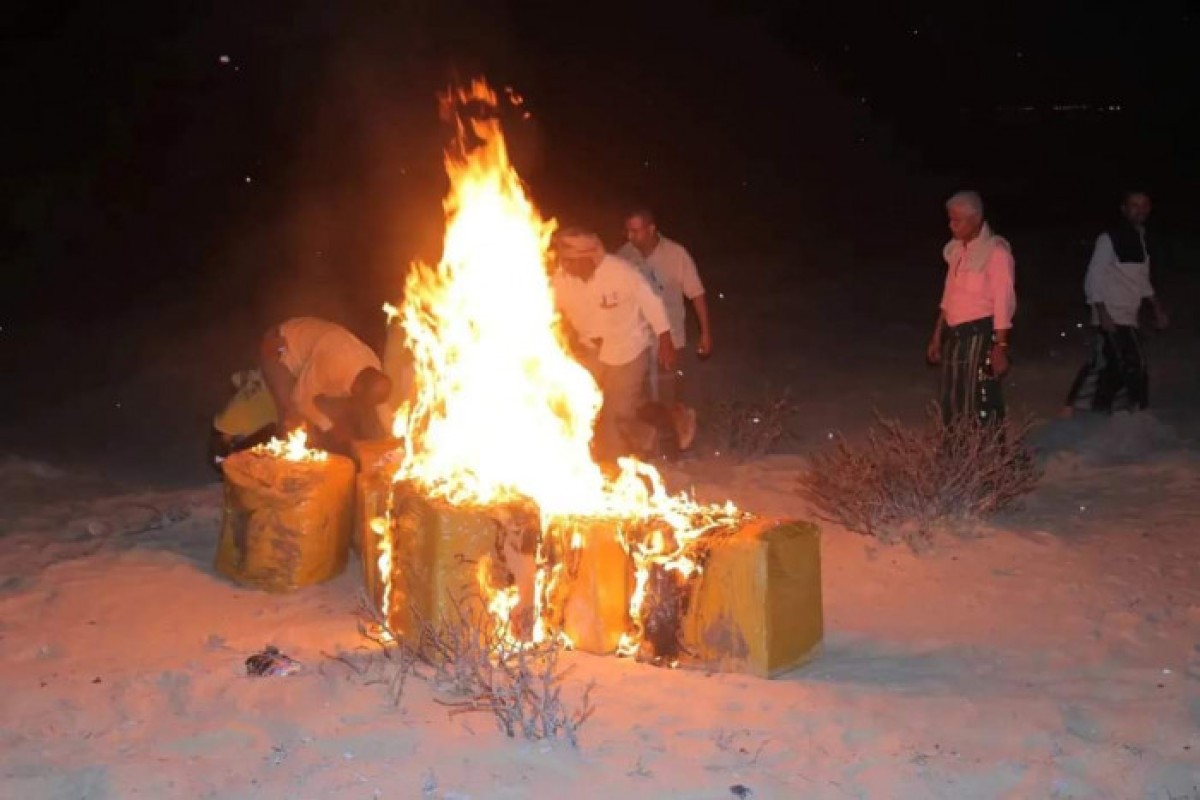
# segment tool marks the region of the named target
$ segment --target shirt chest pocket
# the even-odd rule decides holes
[[[959,268],[954,281],[956,288],[968,294],[981,294],[986,293],[988,286],[988,277],[985,270],[973,270],[964,265]]]

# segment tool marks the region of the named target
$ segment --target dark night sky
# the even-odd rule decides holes
[[[938,195],[967,182],[980,188],[1013,223],[1076,221],[1112,207],[1112,196],[1128,183],[1145,183],[1178,206],[1197,174],[1195,114],[1198,26],[1186,3],[997,5],[943,4],[922,9],[831,3],[774,11],[772,4],[589,5],[572,20],[561,3],[290,3],[134,4],[28,4],[7,25],[3,75],[7,114],[4,259],[18,291],[5,292],[5,316],[53,318],[43,305],[52,298],[71,313],[109,314],[202,287],[217,298],[251,296],[273,270],[320,283],[355,264],[377,278],[417,254],[436,255],[442,189],[433,94],[455,65],[516,86],[527,97],[536,121],[511,132],[519,165],[548,213],[607,225],[621,205],[647,198],[679,232],[710,253],[800,247],[810,240],[938,222]],[[1120,113],[1054,113],[1054,104],[1121,105]],[[378,281],[362,281],[363,304],[378,294]]]

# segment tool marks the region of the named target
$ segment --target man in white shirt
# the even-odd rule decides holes
[[[981,422],[994,422],[1004,418],[1005,408],[999,381],[1009,368],[1007,350],[1016,306],[1015,265],[1009,242],[993,233],[985,220],[982,200],[976,192],[962,191],[949,198],[946,207],[952,239],[942,248],[947,271],[939,314],[927,351],[928,361],[942,366],[941,409],[946,423],[960,417],[969,417]]]
[[[685,386],[688,374],[693,372],[695,364],[687,353],[686,300],[691,302],[698,322],[700,338],[695,353],[700,357],[707,357],[712,351],[711,325],[704,287],[693,259],[682,245],[662,235],[657,228],[653,213],[643,207],[628,214],[625,221],[625,229],[628,241],[617,251],[617,255],[636,265],[658,290],[666,307],[671,326],[671,339],[678,364],[672,373],[662,373],[651,365],[650,379],[651,399],[662,403],[677,422],[680,450],[686,450],[692,445],[696,429],[695,411],[686,404]]]
[[[342,326],[315,317],[296,317],[272,328],[264,335],[261,345],[262,372],[283,426],[281,433],[290,431],[302,424],[309,425],[310,439],[315,446],[342,451],[348,448],[351,440],[380,438],[388,433],[390,422],[387,404],[392,386],[374,351]]]
[[[1092,323],[1096,328],[1094,353],[1078,374],[1069,391],[1063,416],[1070,416],[1076,407],[1110,414],[1118,405],[1127,405],[1132,410],[1142,410],[1148,406],[1148,372],[1138,327],[1140,310],[1147,301],[1153,308],[1156,325],[1164,329],[1169,321],[1149,279],[1153,245],[1148,237],[1145,225],[1151,210],[1151,199],[1144,191],[1126,192],[1121,209],[1123,220],[1097,237],[1084,282],[1085,297],[1091,309]]]
[[[606,252],[598,236],[578,228],[566,228],[555,234],[554,251],[558,266],[552,280],[556,301],[571,334],[579,360],[593,372],[603,394],[603,405],[597,425],[597,442],[600,458],[610,459],[622,454],[653,455],[658,447],[656,428],[638,418],[644,399],[644,387],[653,341],[660,342],[658,360],[665,370],[674,368],[675,350],[671,345],[671,328],[663,301],[633,265]]]

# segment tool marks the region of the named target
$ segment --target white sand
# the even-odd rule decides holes
[[[388,704],[385,691],[322,653],[349,652],[362,645],[352,616],[360,580],[353,568],[329,584],[281,597],[240,589],[213,573],[211,565],[220,513],[220,488],[130,494],[26,460],[0,461],[0,687],[0,798],[369,798],[734,797],[731,786],[746,786],[756,798],[1192,798],[1200,774],[1200,457],[1172,446],[1152,417],[1060,426],[1044,433],[1051,446],[1045,483],[1022,510],[993,521],[974,541],[945,541],[922,557],[825,526],[823,545],[827,638],[821,658],[779,681],[663,669],[574,653],[573,692],[593,677],[598,712],[583,728],[581,748],[508,740],[485,715],[449,717],[423,682],[410,682],[399,710]],[[670,476],[710,499],[730,498],[765,515],[805,516],[793,489],[800,458],[780,455],[739,466],[714,460],[692,462]],[[303,672],[287,678],[249,678],[242,660],[269,642],[303,662]]]

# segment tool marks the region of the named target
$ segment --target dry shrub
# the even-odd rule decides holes
[[[563,685],[572,668],[559,669],[558,659],[564,647],[556,638],[536,645],[513,641],[478,601],[467,603],[454,603],[452,613],[437,624],[421,620],[416,636],[407,641],[389,630],[378,614],[365,603],[362,608],[367,624],[359,626],[365,635],[395,651],[393,675],[386,681],[397,703],[409,673],[430,681],[436,689],[449,695],[454,699],[436,701],[450,708],[450,715],[475,712],[490,712],[506,736],[537,740],[565,738],[573,747],[577,747],[579,730],[595,711],[590,698],[594,683],[586,685],[579,708],[570,710],[562,698]]]
[[[879,415],[863,441],[854,444],[839,436],[832,447],[814,455],[800,482],[800,491],[820,517],[887,543],[905,541],[916,550],[928,543],[935,530],[961,531],[963,526],[1004,508],[1035,488],[1041,474],[1026,439],[1032,425],[1032,418],[1008,419],[998,424],[982,425],[970,418],[960,418],[947,425],[935,405],[925,426],[911,426]]]
[[[752,401],[730,401],[719,404],[714,412],[712,426],[715,449],[720,453],[733,455],[739,461],[750,460],[767,454],[780,442],[790,435],[788,424],[798,408],[791,398],[789,390],[775,391],[768,389],[763,396]]]

